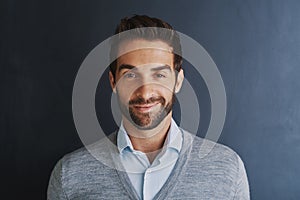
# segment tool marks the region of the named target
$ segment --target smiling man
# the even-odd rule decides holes
[[[174,54],[175,50],[180,52],[180,41],[178,36],[169,24],[159,19],[136,15],[130,18],[122,19],[116,30],[116,34],[132,30],[130,37],[118,38],[117,42],[113,41],[111,55],[117,55],[117,59],[110,65],[109,79],[113,91],[117,96],[122,116],[122,122],[118,130],[107,138],[88,147],[80,149],[63,157],[54,168],[49,182],[48,193],[48,199],[199,199],[249,199],[249,190],[247,178],[243,163],[237,154],[227,147],[196,137],[180,128],[172,118],[172,108],[176,94],[180,91],[184,78],[181,56]],[[200,147],[204,146],[204,141],[209,144],[213,144],[214,148],[204,157],[199,156]],[[149,27],[156,27],[170,30],[167,34],[163,34],[157,29],[143,29]],[[107,162],[101,162],[89,152],[93,152],[105,158]]]

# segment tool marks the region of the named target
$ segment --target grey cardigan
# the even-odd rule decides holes
[[[238,155],[228,147],[194,136],[183,130],[183,145],[177,162],[172,172],[166,182],[153,199],[220,199],[224,200],[229,199],[250,199],[248,182],[246,172],[242,161]],[[116,147],[116,135],[112,134],[107,140],[107,138],[86,148],[85,147],[64,156],[56,165],[52,172],[48,187],[47,197],[49,200],[82,199],[86,200],[107,199],[139,199],[128,177],[127,173],[121,170],[117,170],[120,164],[117,160],[119,152]],[[96,159],[90,152],[95,152],[106,159],[106,165]],[[209,152],[203,153],[207,147],[213,147]],[[108,167],[113,165],[117,168]]]

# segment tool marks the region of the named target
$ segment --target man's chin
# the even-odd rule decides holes
[[[160,124],[163,119],[159,120],[149,119],[139,119],[135,117],[134,117],[130,119],[131,122],[137,129],[142,130],[151,130],[155,128]]]
[[[139,110],[135,109],[132,107],[129,108],[128,112],[129,113],[125,115],[128,121],[135,127],[139,130],[151,130],[157,128],[167,116],[168,115],[170,110],[165,108],[161,106],[159,110],[154,112],[139,112]]]
[[[164,114],[160,113],[153,113],[147,112],[149,113],[144,113],[132,112],[131,114],[131,118],[130,120],[135,127],[141,130],[150,130],[156,128],[163,120],[166,116]]]

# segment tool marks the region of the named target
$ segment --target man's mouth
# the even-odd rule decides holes
[[[132,105],[133,108],[138,111],[144,113],[149,112],[160,102],[152,102],[154,103],[142,104],[138,104]]]

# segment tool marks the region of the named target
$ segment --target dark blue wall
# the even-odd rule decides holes
[[[228,109],[226,123],[219,142],[229,146],[239,153],[245,164],[248,174],[252,199],[300,199],[300,86],[300,1],[235,0],[185,1],[139,1],[135,0],[117,1],[49,1],[45,3],[38,1],[5,0],[0,2],[0,39],[0,117],[1,155],[0,175],[2,183],[1,196],[9,195],[11,199],[45,199],[47,183],[54,164],[61,156],[78,148],[82,145],[74,127],[71,107],[72,87],[77,71],[86,55],[98,44],[111,35],[120,18],[133,14],[145,14],[163,19],[173,25],[177,30],[190,36],[203,45],[218,66],[223,78],[228,98]],[[186,68],[186,74],[192,73]]]

